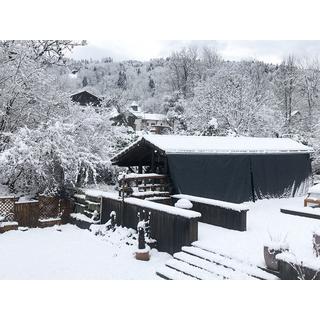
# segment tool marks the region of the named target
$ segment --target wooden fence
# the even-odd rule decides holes
[[[60,211],[60,199],[57,197],[39,196],[39,215],[40,219],[45,219],[56,218],[57,216]]]
[[[39,200],[33,200],[17,202],[17,198],[10,197],[0,198],[0,214],[5,217],[5,221],[13,221],[17,222],[19,226],[28,227],[44,227],[53,225],[62,221],[62,223],[67,223],[69,214],[73,211],[73,203],[67,199],[60,199],[56,197],[39,196]]]
[[[0,197],[0,213],[4,216],[6,216],[6,220],[9,221],[13,221],[14,219],[14,208],[15,202],[18,200],[14,197]]]
[[[247,217],[247,213],[248,209],[241,204],[237,204],[214,200],[210,199],[206,199],[187,195],[182,195],[173,195],[172,199],[176,200],[181,199],[187,199],[191,201],[193,205],[192,209],[201,213],[200,221],[209,224],[222,227],[229,229],[241,231],[246,231]]]
[[[111,211],[115,211],[116,213],[117,224],[130,228],[136,229],[138,222],[138,212],[140,215],[141,219],[145,219],[150,214],[151,237],[157,240],[157,249],[172,254],[181,250],[181,246],[189,245],[198,239],[198,220],[201,215],[197,212],[188,210],[179,209],[166,205],[154,203],[150,201],[133,198],[127,198],[123,201],[114,197],[102,197],[102,204],[101,212],[102,216],[102,224],[109,220]]]

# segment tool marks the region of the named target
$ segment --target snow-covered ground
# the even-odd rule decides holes
[[[312,250],[312,231],[320,228],[320,221],[315,219],[300,217],[281,213],[279,208],[291,206],[303,209],[303,197],[283,199],[260,200],[255,203],[246,203],[250,209],[247,215],[247,232],[235,231],[200,223],[199,228],[199,242],[204,247],[212,249],[251,263],[262,266],[264,265],[263,248],[264,244],[270,242],[270,237],[275,238],[284,239],[289,245],[290,250],[296,255],[297,259],[301,259],[306,260],[315,259]]]
[[[146,262],[136,260],[133,255],[135,247],[126,245],[124,232],[116,232],[110,237],[95,236],[92,232],[80,229],[71,225],[61,226],[61,231],[57,231],[55,227],[40,229],[30,229],[24,232],[20,231],[10,231],[0,235],[0,279],[156,279],[155,270],[167,260],[170,258],[170,254],[160,253],[155,250],[151,250],[151,257],[150,261]]]
[[[127,244],[135,242],[130,235],[131,231],[125,228],[119,228],[116,232],[103,235],[94,235],[95,232],[80,229],[71,225],[64,225],[59,232],[56,227],[41,229],[30,229],[24,232],[20,231],[10,231],[0,235],[0,279],[156,279],[155,271],[161,267],[172,256],[152,249],[150,262],[137,261],[133,256],[135,247]],[[246,203],[249,207],[247,226],[248,230],[244,232],[235,231],[200,223],[198,244],[202,247],[211,249],[238,259],[258,265],[264,266],[263,249],[264,244],[270,241],[270,235],[274,238],[286,238],[291,251],[295,253],[297,257],[306,260],[315,260],[312,251],[312,231],[320,228],[320,221],[314,219],[292,216],[280,212],[280,207],[294,206],[303,208],[303,198],[292,198],[290,199],[280,199],[264,200],[253,203]]]

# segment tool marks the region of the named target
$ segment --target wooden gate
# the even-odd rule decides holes
[[[16,202],[14,207],[15,211],[14,220],[18,222],[19,226],[32,227],[37,227],[38,225],[39,213],[39,201],[35,200],[30,200],[32,201],[20,202]]]

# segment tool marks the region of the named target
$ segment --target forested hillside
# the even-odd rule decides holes
[[[285,134],[298,134],[305,139],[309,139],[311,131],[317,123],[320,102],[318,93],[320,88],[320,64],[315,60],[297,58],[293,56],[288,57],[279,65],[267,64],[263,62],[250,60],[237,62],[224,61],[213,48],[187,48],[162,59],[156,59],[145,62],[133,61],[113,62],[112,58],[107,58],[100,61],[70,61],[70,69],[75,75],[63,75],[70,91],[86,87],[105,98],[105,106],[116,105],[120,108],[125,106],[130,101],[135,100],[147,111],[167,113],[169,117],[180,119],[180,126],[176,129],[177,133],[196,134],[212,134],[210,129],[211,119],[216,118],[218,125],[217,134],[230,134],[264,136],[281,136]]]
[[[131,128],[113,126],[108,117],[112,109],[124,110],[132,101],[137,101],[145,111],[163,113],[175,123],[172,133],[194,135],[228,135],[292,137],[316,148],[314,168],[318,167],[319,150],[320,66],[317,60],[289,56],[279,66],[251,60],[237,62],[224,60],[214,48],[186,48],[167,57],[145,61],[130,61],[114,62],[111,56],[99,61],[89,60],[76,61],[66,58],[65,54],[75,46],[83,44],[70,41],[1,41],[0,47],[0,183],[14,192],[33,190],[44,192],[57,192],[68,183],[79,184],[95,181],[109,181],[113,178],[109,157],[135,138]],[[103,98],[102,108],[80,107],[71,101],[70,94],[85,88]]]

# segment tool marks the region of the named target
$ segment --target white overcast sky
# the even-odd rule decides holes
[[[110,56],[116,61],[127,60],[125,59],[148,60],[151,58],[166,57],[174,50],[178,50],[183,47],[192,46],[196,46],[200,47],[204,45],[215,47],[220,54],[226,59],[233,60],[239,60],[249,58],[253,58],[258,60],[262,60],[266,62],[279,63],[285,57],[290,54],[294,54],[301,57],[318,57],[320,53],[320,41],[294,40],[249,40],[216,40],[157,40],[88,40],[88,46],[75,48],[71,56],[76,59],[88,58],[99,59]]]

